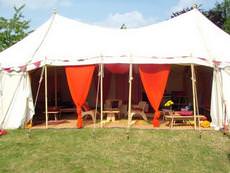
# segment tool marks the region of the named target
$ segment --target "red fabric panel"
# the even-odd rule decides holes
[[[104,72],[103,85],[103,101],[104,101],[108,98],[111,85],[111,73],[105,70]],[[99,101],[100,99],[100,94],[99,96]]]
[[[121,74],[128,73],[129,69],[129,65],[127,64],[107,64],[106,63],[105,68],[112,73]]]
[[[144,65],[139,65],[139,70],[142,82],[146,93],[151,105],[154,109],[155,110],[155,114],[152,122],[154,127],[159,127],[160,123],[159,122],[160,113],[158,109],[163,96],[167,81],[170,70],[170,65],[152,64]]]
[[[142,98],[142,87],[141,80],[139,74],[135,74],[134,72],[133,76],[132,85],[132,94],[133,92],[132,97],[132,103],[134,104],[138,104],[138,103]],[[128,89],[127,92],[128,94]],[[128,99],[128,96],[127,97]]]
[[[115,91],[116,91],[115,93],[116,99],[121,99],[123,103],[126,103],[128,98],[128,92],[129,94],[128,88],[129,90],[128,79],[128,74],[117,74],[119,75],[115,75]]]
[[[77,126],[78,128],[82,128],[83,127],[82,118],[82,109],[81,109],[86,100],[89,90],[92,79],[93,74],[95,67],[95,65],[90,65],[88,66],[70,66],[65,68],[68,84],[72,98],[77,108],[77,113],[78,117]]]

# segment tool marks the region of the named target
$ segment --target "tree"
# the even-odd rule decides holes
[[[224,29],[224,25],[226,18],[224,6],[224,5],[223,1],[222,3],[216,3],[215,7],[203,13],[209,18],[209,19],[219,27],[222,29]]]
[[[224,23],[224,30],[229,33],[230,33],[230,0],[225,0],[224,2],[225,16],[226,19]]]
[[[14,7],[14,14],[12,18],[8,19],[4,18],[5,17],[0,17],[0,51],[2,51],[7,48],[14,44],[22,39],[30,33],[29,29],[29,25],[30,21],[24,19],[22,12],[25,6],[26,5],[23,5],[19,7]]]
[[[171,16],[171,18],[175,17],[191,10],[194,8],[198,8],[199,10],[200,11],[214,23],[219,27],[229,33],[230,33],[230,0],[224,0],[224,1],[220,3],[216,3],[214,8],[211,9],[207,11],[200,9],[201,5],[196,5],[192,7],[188,7],[176,12],[173,12]]]
[[[205,13],[206,16],[214,23],[222,29],[229,33],[230,33],[230,0],[224,0],[224,1],[220,3],[216,3],[215,7],[206,12]]]
[[[185,13],[194,9],[195,8],[200,9],[198,10],[203,11],[199,8],[201,7],[200,3],[199,5],[194,4],[192,7],[188,7],[183,9],[179,11],[173,12],[171,16],[171,18],[173,18]]]
[[[224,30],[228,33],[230,34],[230,17],[225,21],[224,26]]]

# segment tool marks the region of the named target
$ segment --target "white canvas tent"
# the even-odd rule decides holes
[[[222,127],[223,123],[224,111],[223,106],[225,102],[228,106],[230,99],[229,94],[226,90],[226,84],[229,83],[229,73],[225,72],[230,64],[230,51],[228,47],[230,44],[230,36],[212,23],[196,9],[194,10],[164,22],[157,24],[135,29],[124,29],[126,30],[104,28],[81,23],[55,14],[45,23],[28,36],[13,46],[0,53],[0,65],[2,76],[7,75],[8,82],[2,80],[4,77],[0,80],[2,86],[14,81],[15,75],[28,76],[27,71],[38,68],[45,65],[60,66],[90,64],[120,63],[135,64],[192,64],[208,66],[214,68],[221,75],[214,75],[212,95],[218,96],[219,100],[212,96],[212,102],[211,113],[215,127]],[[11,104],[2,106],[0,122],[4,128],[17,128],[25,117],[32,117],[34,111],[18,111],[18,107]],[[30,89],[30,85],[24,85],[23,89],[29,93],[19,98],[28,101],[24,106],[25,110],[28,110],[28,105],[32,104]],[[7,95],[11,92],[22,92],[21,87],[16,87],[14,91],[5,90],[5,87],[1,87],[1,102],[5,101],[4,94]],[[20,123],[16,118],[10,123],[3,121],[9,116],[20,116]],[[19,97],[15,95],[9,100],[14,101]],[[28,77],[24,77],[23,79],[28,84]],[[230,115],[227,110],[228,121],[230,119]],[[12,113],[16,110],[17,114]]]

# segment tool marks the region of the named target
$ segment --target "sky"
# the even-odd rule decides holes
[[[169,19],[173,11],[174,12],[180,10],[186,7],[190,7],[194,4],[202,4],[201,8],[207,10],[214,7],[216,2],[221,2],[224,0],[0,0],[0,16],[7,18],[11,17],[14,13],[13,8],[15,6],[26,5],[23,13],[26,19],[31,21],[30,24],[31,28],[34,29],[42,24],[49,19],[55,9],[60,15],[70,18],[83,22],[91,24],[100,25],[106,27],[120,28],[120,27],[124,22],[128,28],[139,27],[155,23]]]

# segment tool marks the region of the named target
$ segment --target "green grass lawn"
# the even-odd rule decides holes
[[[33,173],[37,172],[46,173],[55,173],[88,172],[113,172],[118,173],[122,172],[143,173],[145,172],[168,173],[176,172],[181,173],[230,173],[230,138],[219,132],[211,131],[203,131],[200,139],[199,133],[191,130],[182,131],[174,130],[145,130],[131,129],[129,135],[129,140],[127,137],[126,129],[96,129],[95,132],[91,129],[50,129],[48,130],[33,130],[28,136],[28,130],[15,130],[9,131],[8,135],[0,137],[0,173],[6,173],[10,172],[19,173]]]

